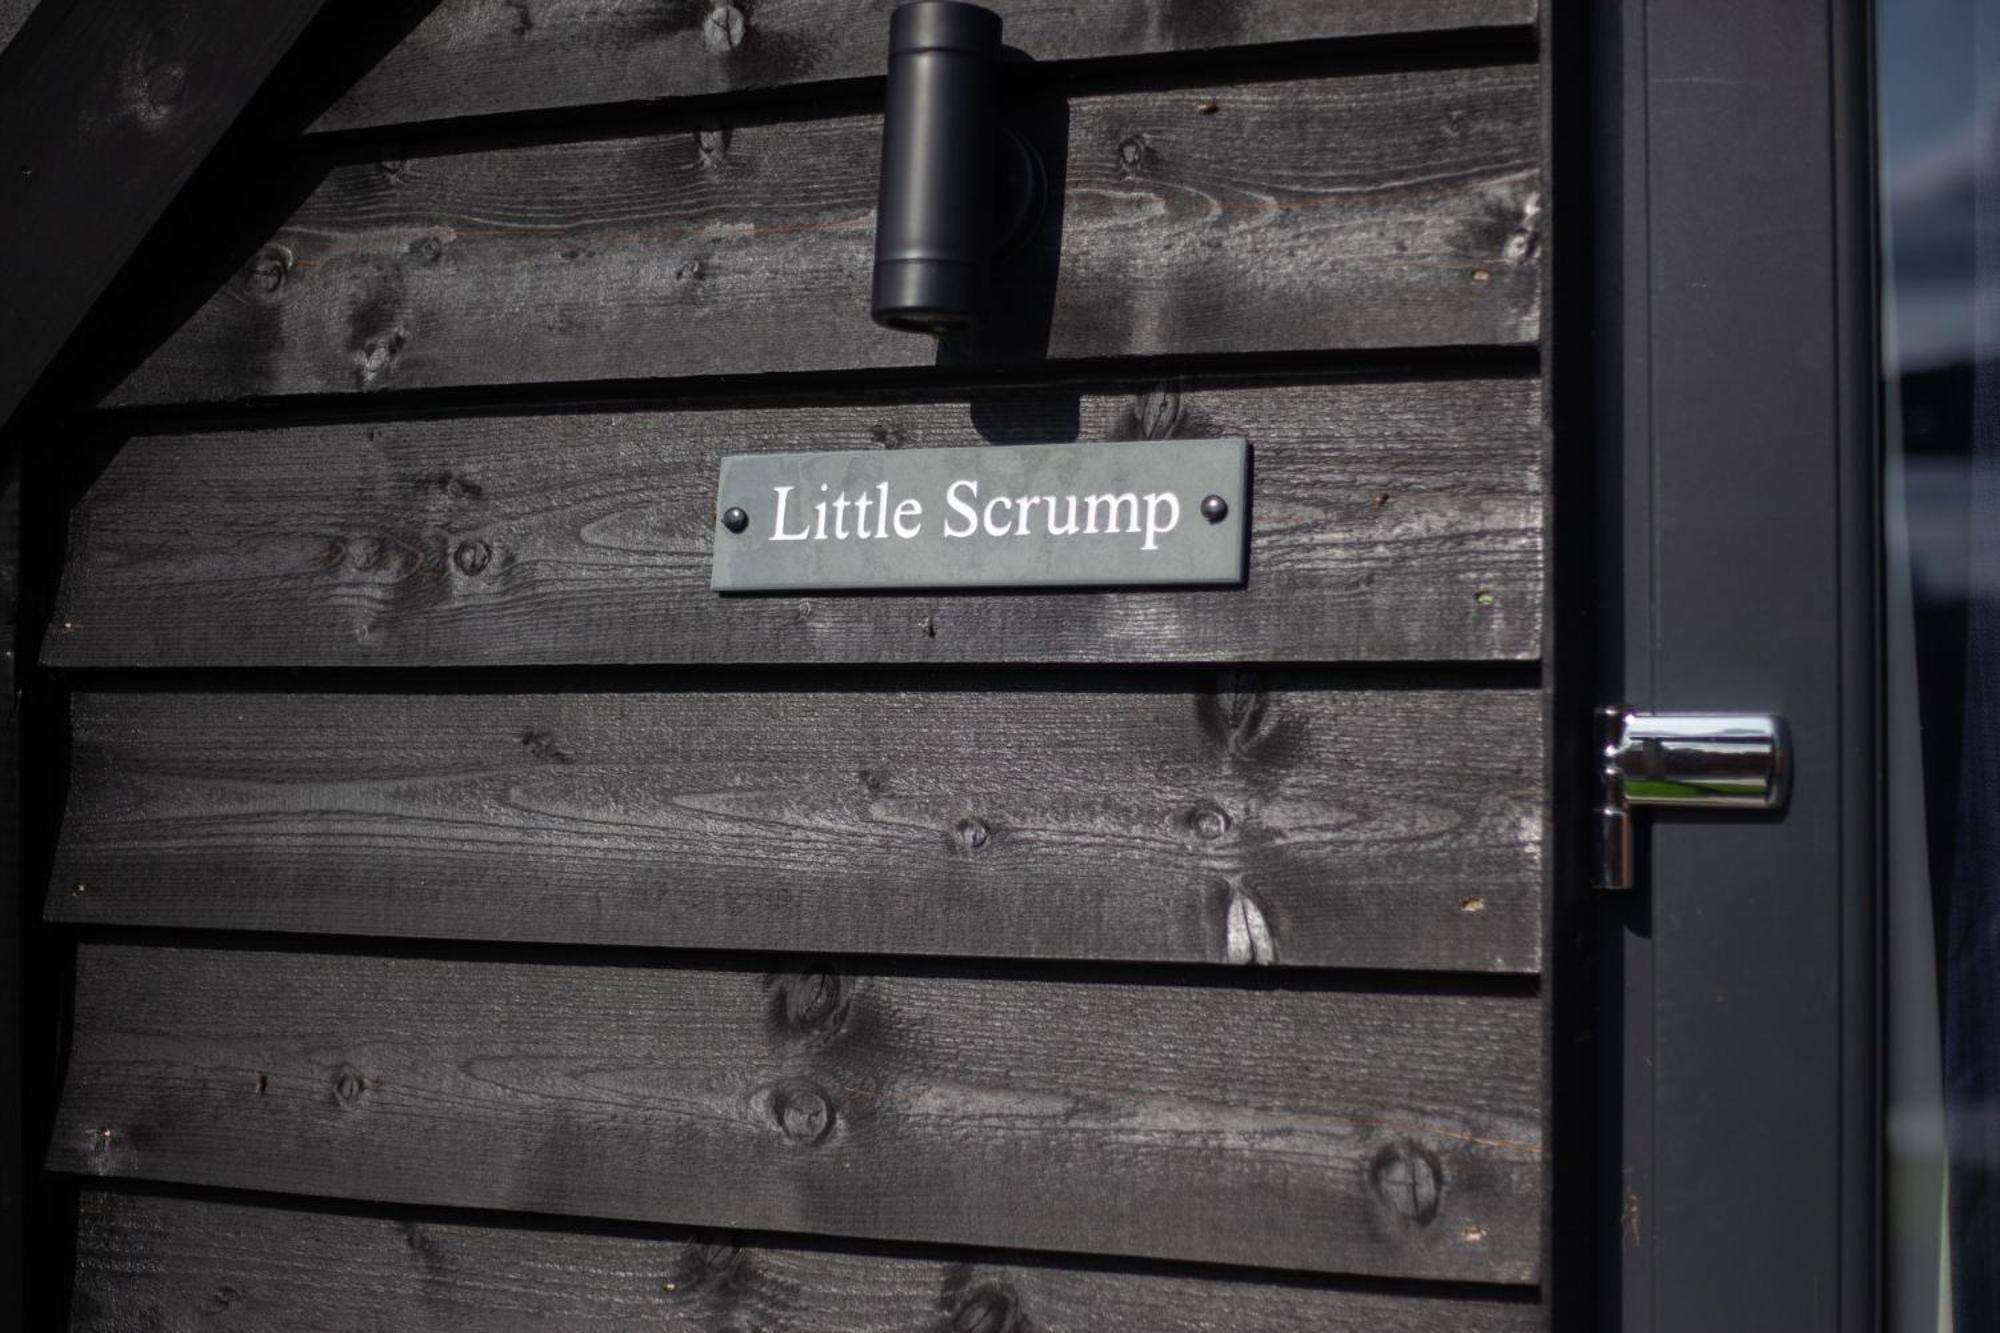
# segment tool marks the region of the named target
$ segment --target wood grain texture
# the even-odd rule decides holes
[[[889,15],[896,0],[520,0],[445,0],[319,120],[316,130],[340,130],[623,101],[645,101],[883,74]],[[1190,53],[1270,43],[1530,27],[1536,18],[1536,0],[986,0],[1005,19],[1005,43],[1041,64],[1154,53]]]
[[[42,660],[56,666],[558,663],[1536,659],[1541,647],[1543,464],[1539,383],[1527,378],[1276,386],[1214,382],[1123,391],[1102,385],[1026,387],[940,401],[810,402],[643,413],[447,419],[132,438],[106,466],[72,516],[67,569]],[[717,597],[708,587],[718,461],[727,453],[1168,437],[1245,436],[1253,452],[1250,571],[1246,588],[1166,591]]]
[[[0,60],[0,159],[7,187],[0,190],[0,292],[6,292],[6,347],[0,359],[0,425],[5,423],[152,227],[219,143],[319,9],[321,0],[84,0],[50,7],[11,42]]]
[[[7,980],[0,988],[0,1146],[24,1143],[23,1124],[27,1104],[23,1075],[32,1053],[43,1048],[29,1036],[45,1033],[24,1024],[24,995],[30,987],[23,974],[23,925],[33,919],[24,909],[30,891],[23,873],[23,832],[27,824],[21,799],[22,705],[16,668],[17,623],[22,579],[21,486],[18,474],[0,482],[0,688],[4,688],[8,714],[0,722],[0,977]],[[24,1230],[28,1198],[24,1183],[25,1154],[0,1149],[0,1326],[22,1326],[26,1293]],[[48,835],[37,827],[31,837],[44,838]]]
[[[305,1333],[536,1333],[553,1328],[578,1333],[714,1333],[722,1328],[792,1333],[1297,1333],[1523,1333],[1546,1327],[1546,1313],[1534,1302],[1490,1298],[1402,1295],[1035,1263],[973,1255],[953,1261],[738,1243],[726,1234],[684,1239],[390,1219],[168,1197],[133,1196],[85,1189],[80,1203],[72,1327],[83,1333],[217,1326]]]
[[[1534,971],[1541,937],[1541,702],[1537,692],[1344,692],[1312,679],[1224,678],[1149,687],[1081,681],[1023,689],[764,690],[524,695],[77,695],[70,793],[48,913],[56,921],[713,948]]]
[[[729,968],[530,963],[88,944],[79,949],[74,1045],[48,1161],[57,1170],[340,1197],[770,1230],[1442,1278],[1529,1283],[1539,1273],[1541,1193],[1541,1008],[1536,997],[1330,991],[908,972],[767,974]]]
[[[998,274],[987,324],[975,338],[947,343],[875,327],[868,313],[880,132],[875,116],[708,121],[666,134],[336,166],[278,233],[110,395],[119,404],[399,389],[958,364],[994,366],[1141,355],[1534,343],[1539,331],[1540,93],[1533,65],[1505,65],[1078,96],[1035,112],[1056,202],[1035,243]]]

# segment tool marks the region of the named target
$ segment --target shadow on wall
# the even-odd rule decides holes
[[[997,364],[1021,365],[1047,361],[1060,272],[1067,192],[1070,118],[1068,99],[1058,91],[1002,78],[1002,123],[1025,139],[1040,159],[1045,176],[1046,202],[1036,227],[1018,249],[997,258],[991,273],[988,299],[980,326],[971,333],[940,339],[935,363],[941,367],[974,368]],[[993,444],[1026,442],[1012,408],[1023,405],[1017,397],[993,396],[974,400],[971,421],[981,438]],[[1032,407],[1034,442],[1074,442],[1080,434],[1080,395],[1070,393],[1060,420],[1051,420],[1047,398]],[[1004,57],[1015,70],[1028,58],[1010,46]]]
[[[306,199],[327,167],[323,160],[273,145],[291,145],[331,105],[429,15],[439,0],[381,0],[363,7],[328,4],[320,11],[233,128],[146,238],[67,345],[39,392],[49,402],[97,401],[117,386],[221,288],[239,293],[254,305],[261,285],[270,280],[260,260],[266,242]],[[9,3],[29,8],[28,0],[0,0],[0,16]]]

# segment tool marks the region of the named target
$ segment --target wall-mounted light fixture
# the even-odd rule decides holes
[[[978,324],[993,258],[1026,238],[1039,217],[1046,189],[1041,161],[1023,138],[1000,125],[997,110],[1002,21],[992,10],[958,0],[912,0],[892,14],[872,304],[873,319],[887,328],[940,335],[970,330]]]

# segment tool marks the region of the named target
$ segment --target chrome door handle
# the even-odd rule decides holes
[[[1595,888],[1627,891],[1634,883],[1631,812],[1635,806],[1757,810],[1779,809],[1787,800],[1791,767],[1787,729],[1781,717],[1749,714],[1645,714],[1617,704],[1599,709],[1600,800],[1596,818],[1598,847],[1595,863]]]

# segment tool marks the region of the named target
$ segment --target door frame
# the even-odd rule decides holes
[[[1641,817],[1638,890],[1596,902],[1597,1171],[1593,1180],[1598,1326],[1636,1332],[1733,1329],[1872,1330],[1878,1327],[1880,1100],[1879,466],[1870,7],[1864,0],[1608,0],[1591,8],[1591,429],[1596,460],[1593,648],[1603,699],[1643,710],[1777,712],[1789,721],[1796,764],[1790,807],[1777,816]]]

